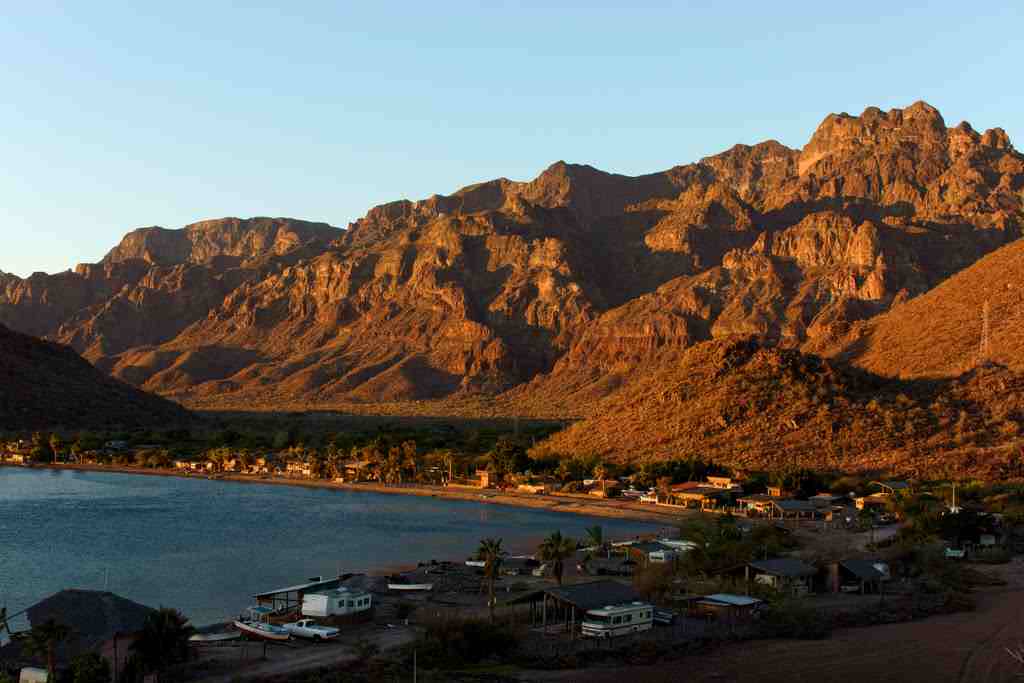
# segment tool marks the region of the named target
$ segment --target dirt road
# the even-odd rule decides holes
[[[261,678],[285,674],[294,674],[326,667],[343,665],[356,659],[355,649],[348,643],[325,643],[313,646],[305,644],[293,650],[279,647],[270,647],[267,660],[261,660],[262,646],[258,643],[251,643],[243,661],[241,651],[237,656],[233,650],[225,653],[232,661],[219,664],[217,672],[193,679],[193,683],[232,683],[236,681]],[[410,643],[415,639],[415,632],[406,629],[377,633],[372,639],[383,651]]]

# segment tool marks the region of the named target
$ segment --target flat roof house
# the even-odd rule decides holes
[[[555,586],[532,592],[512,600],[508,605],[529,604],[531,625],[539,621],[547,632],[549,626],[560,626],[573,636],[587,611],[607,606],[640,601],[641,597],[631,586],[609,579],[590,582]]]
[[[736,622],[748,620],[758,608],[765,603],[762,600],[748,596],[722,593],[717,593],[695,600],[690,612],[694,616],[709,618],[729,622]]]

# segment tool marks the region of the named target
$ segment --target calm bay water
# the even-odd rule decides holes
[[[314,575],[330,576],[340,571],[365,571],[435,559],[463,559],[473,552],[483,536],[501,537],[511,551],[532,552],[536,541],[556,529],[578,538],[589,525],[600,524],[609,538],[626,538],[657,527],[639,522],[582,516],[481,503],[420,497],[101,472],[61,471],[0,467],[0,603],[15,612],[62,588],[107,589],[147,605],[178,607],[198,625],[222,620],[248,606],[256,592],[299,583]]]

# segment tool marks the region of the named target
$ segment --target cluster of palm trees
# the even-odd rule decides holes
[[[399,485],[408,481],[422,481],[428,478],[439,480],[439,484],[451,478],[457,457],[450,449],[436,450],[422,455],[415,440],[407,440],[399,444],[388,445],[381,438],[362,446],[353,446],[347,453],[333,442],[320,449],[310,448],[300,444],[288,448],[281,456],[289,462],[301,462],[308,466],[310,476],[319,479],[333,479],[339,477],[345,469],[354,470],[356,479],[376,481],[389,485]],[[214,471],[222,472],[232,464],[237,471],[249,471],[256,464],[257,456],[247,449],[238,449],[225,446],[209,450],[205,454],[206,461],[212,464]]]
[[[550,564],[553,576],[558,586],[563,584],[565,562],[573,557],[581,546],[575,539],[565,536],[559,531],[554,531],[541,542],[537,550],[537,557],[542,563]],[[496,580],[500,574],[503,561],[508,554],[502,547],[502,539],[489,537],[481,540],[475,556],[477,560],[484,562],[483,572],[488,592],[488,605],[490,620],[494,621],[494,612],[496,604],[495,591]],[[591,546],[602,549],[609,547],[599,524],[586,530],[587,540]]]

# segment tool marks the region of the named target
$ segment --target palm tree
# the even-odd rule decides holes
[[[45,656],[47,663],[48,679],[49,683],[53,683],[56,679],[56,658],[55,653],[57,645],[71,636],[70,628],[50,618],[44,623],[34,627],[29,631],[25,641],[27,649],[32,655]]]
[[[401,449],[397,446],[392,446],[389,450],[387,457],[383,465],[386,483],[396,483],[401,485],[402,481],[402,454]]]
[[[496,601],[495,594],[495,584],[503,559],[508,553],[502,549],[502,539],[486,538],[481,540],[477,553],[477,559],[485,562],[484,573],[488,587],[488,604],[490,622],[494,622],[494,610]]]
[[[595,547],[598,552],[602,552],[607,551],[610,557],[611,547],[608,541],[604,536],[602,526],[596,525],[585,529],[587,546]]]
[[[186,660],[189,653],[189,638],[194,632],[194,628],[190,625],[189,620],[176,609],[162,607],[147,616],[140,634],[131,647],[139,657],[143,666],[148,670],[156,673],[157,681],[162,670],[172,664]]]
[[[563,537],[560,531],[555,531],[544,540],[539,547],[538,552],[539,557],[543,562],[552,562],[552,570],[558,584],[561,586],[564,569],[564,560],[570,558],[575,554],[577,547],[576,541],[567,537]]]
[[[412,440],[407,440],[401,444],[402,460],[402,468],[411,472],[411,479],[415,481],[418,468],[418,448],[416,442]]]
[[[441,460],[444,471],[445,483],[450,483],[453,477],[453,471],[455,460],[454,455],[450,449],[446,449],[442,452],[442,456]]]
[[[594,478],[600,482],[602,493],[606,495],[605,481],[608,473],[607,468],[603,464],[599,463],[594,467],[593,474]]]
[[[56,463],[58,455],[63,448],[64,442],[58,433],[54,433],[50,435],[49,442],[53,457],[53,463]]]

